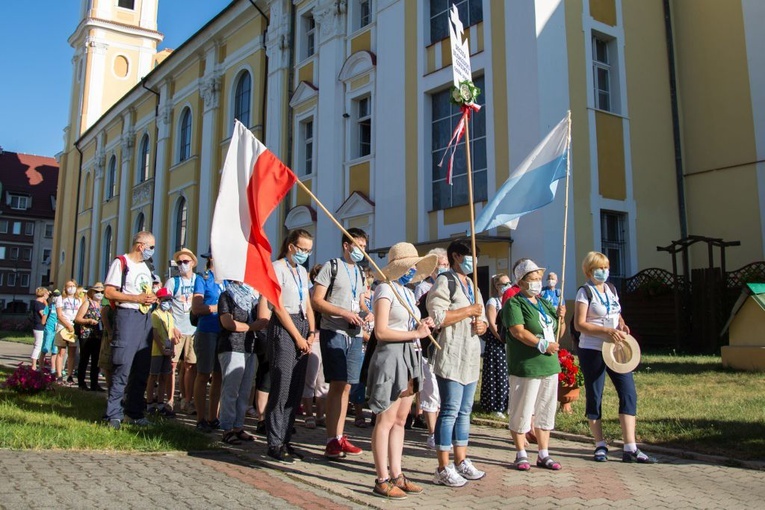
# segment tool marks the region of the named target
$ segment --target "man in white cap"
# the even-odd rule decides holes
[[[197,257],[189,248],[182,248],[172,256],[180,275],[168,279],[164,286],[172,294],[172,313],[179,340],[174,349],[171,374],[175,374],[177,363],[182,360],[180,375],[181,395],[182,399],[181,412],[188,412],[193,395],[193,387],[196,374],[196,366],[197,360],[193,345],[196,327],[191,324],[190,319],[191,303],[197,276],[194,270],[197,265]],[[170,382],[170,391],[171,399],[168,403],[172,410],[173,406],[172,397],[175,393],[175,379],[173,375]]]

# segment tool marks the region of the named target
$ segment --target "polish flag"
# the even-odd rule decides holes
[[[266,220],[298,178],[242,124],[236,119],[234,131],[222,171],[220,186],[212,223],[211,244],[216,281],[231,280],[242,281],[252,286],[271,303],[278,306],[281,289],[276,277],[271,260],[272,249],[263,229]]]

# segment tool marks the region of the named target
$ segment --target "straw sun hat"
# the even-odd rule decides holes
[[[604,342],[602,349],[602,356],[605,363],[612,371],[622,374],[632,372],[637,367],[640,362],[641,356],[641,349],[635,338],[631,335],[627,335],[624,341],[618,343],[612,342]]]
[[[412,281],[414,283],[421,281],[432,274],[438,263],[438,257],[435,253],[424,256],[419,256],[416,248],[412,244],[405,242],[401,242],[394,245],[389,249],[388,256],[388,264],[381,271],[383,276],[391,280],[396,280],[405,274],[412,266],[416,267],[416,273]]]

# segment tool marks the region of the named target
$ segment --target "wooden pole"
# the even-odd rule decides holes
[[[568,216],[569,196],[570,170],[571,130],[571,113],[569,109],[567,117],[568,121],[567,148],[565,188],[564,209],[563,245],[561,275],[560,279],[561,285],[560,289],[561,295],[561,300],[564,300],[566,264],[567,246],[567,230]],[[559,344],[560,338],[562,333],[562,329],[559,324],[558,328],[557,339]]]
[[[476,295],[477,283],[477,262],[475,230],[475,215],[474,206],[473,187],[470,142],[469,129],[469,124],[470,114],[465,120],[465,135],[466,153],[467,175],[470,221],[471,243],[471,249],[473,260],[474,269],[472,275],[474,295]]]
[[[388,277],[384,275],[379,267],[371,257],[367,254],[366,250],[361,250],[364,256],[379,274],[385,277],[385,281],[389,284],[394,294],[398,301],[407,311],[412,318],[416,320],[417,324],[421,324],[420,320],[416,318],[413,312],[399,294],[396,288]],[[316,203],[329,218],[343,233],[347,238],[351,239],[353,238],[341,224],[336,219],[330,212],[318,199],[309,188],[304,185],[298,178],[296,182]],[[432,343],[439,349],[441,349],[441,347],[435,339],[430,335],[428,335]]]

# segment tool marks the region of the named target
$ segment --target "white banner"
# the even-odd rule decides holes
[[[469,44],[466,38],[463,42],[464,34],[463,25],[459,18],[459,14],[456,6],[452,5],[449,24],[454,86],[458,87],[461,82],[468,81],[472,82],[472,74],[470,60]]]

